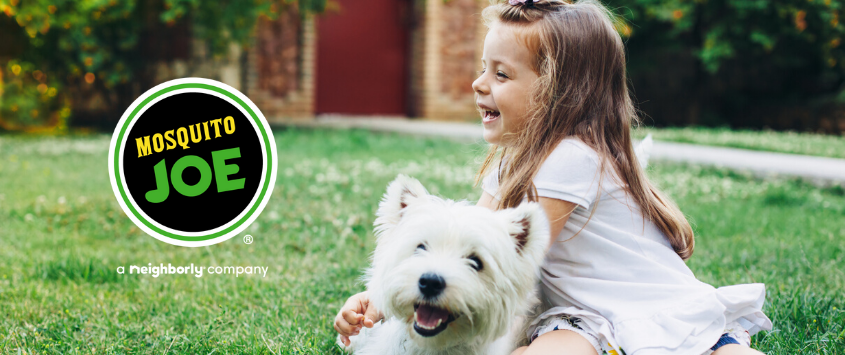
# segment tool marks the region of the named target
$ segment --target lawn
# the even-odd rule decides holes
[[[211,247],[187,248],[168,245],[143,234],[123,214],[112,193],[107,172],[108,136],[45,138],[0,136],[0,345],[0,353],[43,354],[161,353],[188,354],[339,354],[331,324],[336,311],[348,296],[363,289],[358,279],[373,247],[372,228],[373,215],[385,185],[401,172],[418,178],[434,193],[456,199],[476,200],[481,192],[471,184],[484,146],[434,139],[352,131],[292,130],[275,131],[279,155],[278,180],[271,200],[258,220],[247,230],[256,240],[247,245],[238,237]],[[764,311],[774,322],[774,330],[753,336],[754,347],[769,354],[845,354],[845,195],[842,189],[820,189],[795,181],[763,181],[717,169],[661,164],[650,167],[648,174],[673,197],[694,223],[697,236],[696,251],[688,264],[700,279],[716,286],[752,282],[765,282],[768,293]],[[117,266],[152,264],[182,265],[269,266],[266,277],[254,276],[206,275],[200,278],[189,275],[118,275]]]
[[[653,134],[654,139],[668,141],[697,144],[729,147],[765,151],[819,156],[835,158],[845,158],[845,137],[841,136],[809,133],[787,132],[743,130],[733,130],[726,128],[683,127],[685,128],[641,128],[635,132],[635,137],[641,138],[649,133]]]

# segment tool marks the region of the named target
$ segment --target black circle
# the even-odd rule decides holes
[[[182,232],[205,232],[224,225],[230,222],[248,207],[259,188],[265,158],[261,148],[261,139],[249,119],[235,106],[223,99],[206,93],[189,92],[177,94],[161,100],[150,107],[136,120],[130,132],[125,134],[126,142],[123,152],[122,166],[127,192],[144,213],[159,224]],[[201,158],[208,164],[211,171],[211,183],[204,192],[194,197],[185,196],[174,188],[171,171],[178,160],[191,155]],[[221,165],[237,165],[238,171],[227,176],[228,180],[244,179],[243,188],[234,190],[219,192],[212,152],[228,150],[237,148],[240,157],[227,159]],[[147,201],[146,193],[157,188],[155,166],[163,160],[166,167],[167,179],[167,198],[157,203]],[[182,181],[188,185],[196,185],[201,179],[200,169],[189,165],[182,173]],[[187,134],[187,150],[181,146],[176,133],[180,127],[184,127]],[[234,133],[228,134],[223,123],[230,115],[234,121]],[[161,134],[164,145],[160,152],[155,151],[154,134]],[[138,137],[143,144],[149,138],[149,150],[143,148],[139,154]],[[174,145],[167,138],[166,132],[173,130],[171,137],[176,143],[174,148],[168,149]],[[195,144],[191,138],[196,138],[198,131],[201,139]],[[220,119],[216,126],[212,121]]]

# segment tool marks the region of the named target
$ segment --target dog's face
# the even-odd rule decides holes
[[[538,203],[526,203],[517,208],[498,211],[443,199],[429,195],[418,181],[401,175],[389,187],[379,208],[376,229],[378,239],[368,286],[372,300],[388,317],[393,316],[406,324],[415,341],[432,348],[446,347],[460,342],[477,341],[489,342],[505,334],[517,312],[522,312],[533,289],[548,240],[548,223]]]

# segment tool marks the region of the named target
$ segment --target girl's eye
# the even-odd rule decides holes
[[[507,75],[500,71],[498,73],[497,71],[497,76],[505,78],[510,78]]]
[[[481,271],[482,270],[484,265],[483,264],[479,257],[475,256],[477,255],[472,254],[466,259],[468,259],[474,263],[470,266],[477,271]]]
[[[483,69],[484,70],[477,71],[477,75],[480,76],[483,74],[484,74],[485,70]]]
[[[424,244],[419,244],[416,249],[417,250],[427,250]]]

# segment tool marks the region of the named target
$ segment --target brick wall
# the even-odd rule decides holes
[[[193,39],[190,58],[165,61],[159,61],[155,66],[152,80],[154,85],[176,78],[187,77],[200,77],[221,81],[245,93],[259,108],[271,124],[292,120],[313,120],[314,106],[314,72],[316,35],[313,16],[308,16],[301,22],[294,4],[284,9],[276,20],[260,19],[257,25],[254,39],[249,49],[245,51],[237,44],[231,44],[228,52],[221,56],[213,56],[208,53],[206,44],[202,40]]]
[[[413,25],[410,31],[410,46],[408,102],[408,111],[414,117],[437,120],[478,120],[471,84],[480,66],[481,51],[485,29],[480,20],[480,10],[489,4],[489,0],[413,0]],[[312,119],[315,111],[315,76],[316,48],[315,18],[308,18],[297,26],[290,26],[296,19],[280,16],[279,21],[287,21],[283,24],[264,21],[258,25],[256,42],[249,54],[248,73],[248,95],[272,123],[281,123],[286,121]],[[277,59],[297,57],[298,70],[278,69],[291,64]],[[293,48],[290,39],[292,30],[298,31],[298,48]],[[294,83],[288,78],[295,73],[298,78]]]
[[[306,120],[313,119],[315,107],[315,47],[316,43],[315,20],[312,16],[307,16],[302,22],[295,7],[291,6],[274,21],[264,20],[259,21],[256,33],[255,43],[250,52],[247,72],[248,94],[271,124],[293,120]]]
[[[317,41],[316,18],[311,15],[300,21],[295,5],[290,5],[273,21],[263,19],[258,22],[253,43],[245,54],[241,47],[233,44],[228,54],[218,58],[211,57],[205,50],[205,44],[195,39],[191,60],[180,60],[159,63],[154,80],[160,82],[180,77],[195,76],[219,80],[241,90],[256,104],[271,123],[282,123],[294,120],[310,120],[314,118],[316,89],[315,82],[316,45]],[[473,121],[478,119],[471,84],[480,68],[481,49],[486,30],[480,20],[481,9],[488,4],[489,0],[413,0],[413,25],[410,30],[408,108],[411,116],[435,120]]]
[[[421,103],[418,114],[426,119],[445,120],[474,120],[479,117],[475,109],[475,100],[471,85],[480,62],[481,52],[479,43],[483,42],[480,17],[480,11],[487,2],[483,0],[451,0],[447,1],[426,1],[424,35],[423,43],[414,43],[424,47],[421,66],[423,81],[422,85],[411,90],[420,90]]]

